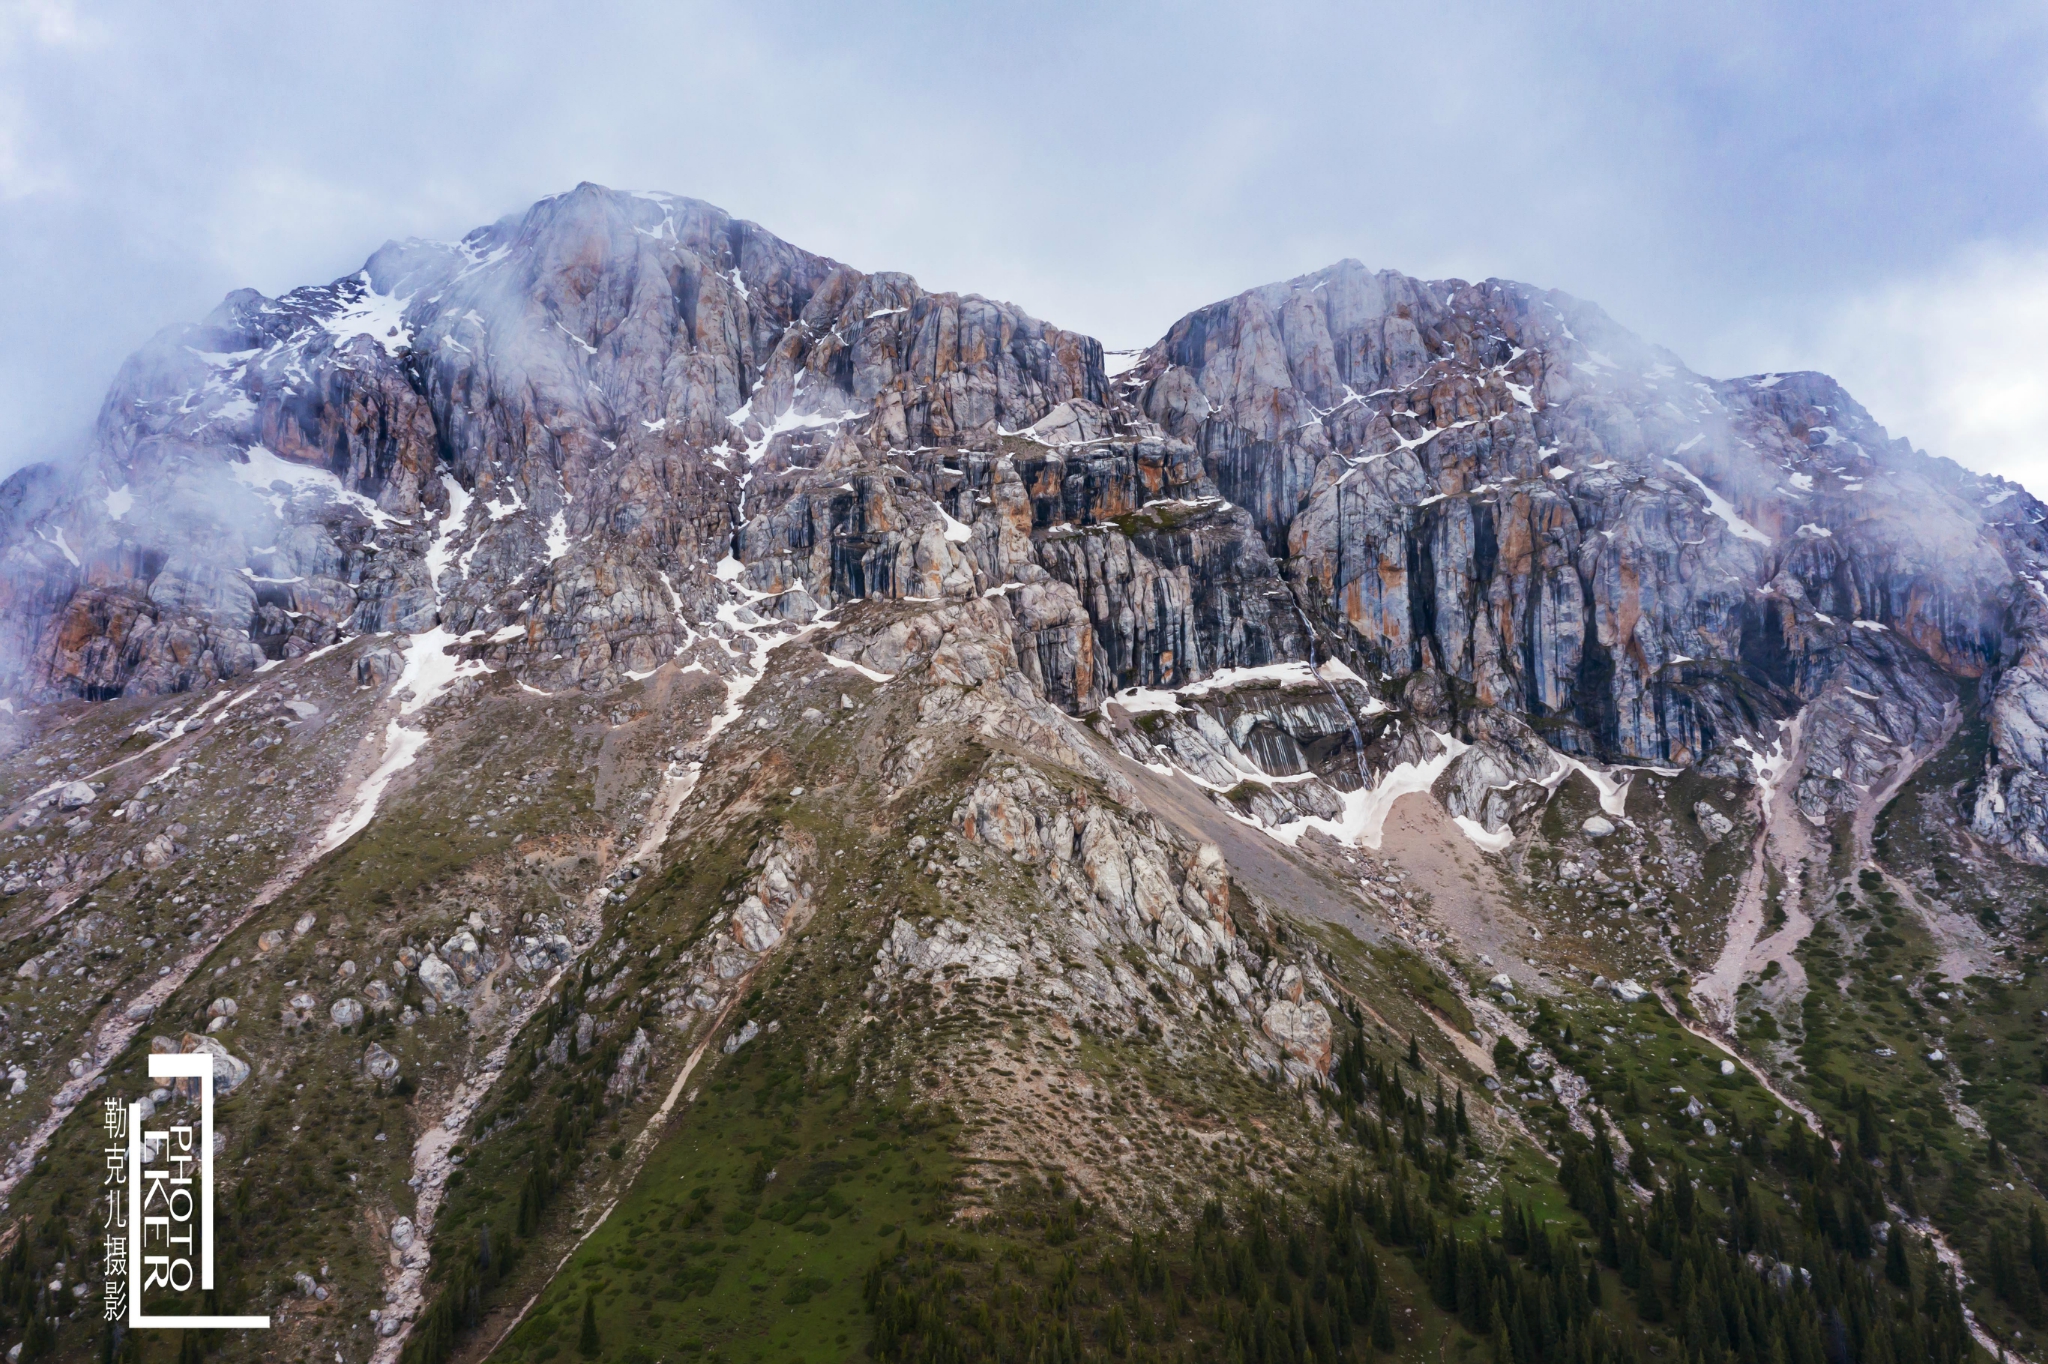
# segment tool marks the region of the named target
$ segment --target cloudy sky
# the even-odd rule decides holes
[[[1575,292],[1717,376],[1803,366],[1835,372],[1879,419],[1926,449],[2048,489],[2048,9],[2035,3],[1685,4],[1030,4],[375,4],[66,5],[55,0],[0,0],[0,470],[77,449],[120,358],[161,325],[198,317],[234,286],[276,291],[345,274],[390,236],[451,237],[582,180],[702,196],[810,248],[866,268],[907,269],[928,286],[993,294],[1122,347],[1147,343],[1193,306],[1348,256],[1430,277],[1499,275]]]

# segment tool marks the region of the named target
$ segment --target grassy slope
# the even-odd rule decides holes
[[[1319,950],[1327,972],[1380,1016],[1360,1037],[1370,1057],[1425,1094],[1437,1075],[1472,1096],[1474,1141],[1395,1143],[1402,1116],[1377,1099],[1343,1111],[1251,1078],[1220,1048],[1228,1028],[1178,1049],[1136,1027],[1077,1033],[999,988],[940,982],[872,1006],[862,991],[890,917],[942,907],[904,842],[938,831],[977,755],[964,745],[921,795],[883,809],[860,744],[833,732],[779,740],[707,777],[710,794],[672,868],[613,909],[589,959],[619,970],[577,975],[524,1031],[466,1150],[434,1246],[445,1339],[463,1357],[486,1351],[536,1292],[539,1301],[501,1351],[506,1358],[577,1356],[586,1301],[604,1358],[846,1358],[864,1350],[887,1314],[867,1288],[876,1270],[1011,1330],[1063,1323],[1081,1352],[1212,1350],[1228,1337],[1228,1294],[1201,1310],[1199,1207],[1214,1199],[1241,1237],[1262,1194],[1303,1210],[1355,1179],[1383,1189],[1449,1157],[1430,1207],[1444,1229],[1497,1238],[1501,1192],[1593,1247],[1551,1160],[1482,1113],[1476,1072],[1445,1044],[1430,1018],[1457,1014],[1455,998],[1419,964],[1274,918],[1261,932]],[[226,1304],[279,1311],[283,1328],[263,1342],[223,1340],[223,1355],[315,1359],[366,1354],[387,1218],[410,1207],[406,1156],[428,1101],[378,1089],[352,1072],[364,1044],[378,1038],[435,1097],[435,1071],[468,1046],[456,1019],[262,1039],[290,987],[342,959],[387,960],[401,941],[438,938],[473,905],[508,914],[560,906],[588,885],[577,848],[603,835],[589,778],[602,735],[579,729],[565,702],[521,723],[446,730],[419,784],[392,797],[377,825],[244,930],[245,938],[314,910],[324,927],[267,961],[231,941],[221,955],[245,957],[233,981],[195,980],[166,1013],[196,1019],[213,993],[233,987],[249,1021],[229,1041],[258,1064],[258,1079],[221,1111],[246,1192],[230,1216],[245,1272]],[[1571,993],[1533,1021],[1630,1124],[1667,1189],[1682,1157],[1711,1216],[1737,1172],[1755,1181],[1766,1215],[1789,1222],[1797,1184],[1732,1150],[1729,1123],[1782,1145],[1788,1127],[1746,1075],[1723,1080],[1707,1050],[1654,1007]],[[621,1191],[636,1134],[705,1024],[668,1028],[655,1009],[677,946],[700,941],[746,880],[754,847],[784,829],[815,840],[822,884],[816,916],[771,960],[734,1016],[782,1024],[730,1056],[713,1049],[645,1165]],[[15,1202],[30,1229],[12,1286],[38,1283],[88,1232],[77,1200],[95,1150],[63,1141]],[[1424,1258],[1378,1238],[1373,1255],[1400,1351],[1420,1356],[1485,1344],[1432,1296]],[[1027,1119],[1128,1136],[1130,1156],[1093,1171],[1094,1197],[1055,1161],[991,1158],[994,1137]],[[658,1037],[655,1082],[635,1097],[604,1093],[620,1041],[642,1025]],[[506,857],[459,815],[501,802],[522,776],[539,800],[498,822],[539,857]],[[1542,1089],[1506,1101],[1552,1155],[1582,1147]],[[1060,1107],[1020,1114],[991,1077],[1025,1070],[1068,1077]],[[599,1045],[559,1066],[539,1064],[542,1046],[585,1009],[604,1026]],[[1172,1267],[1162,1282],[1132,1272],[1130,1229],[1106,1211],[1112,1193]],[[285,1273],[325,1263],[331,1295],[319,1304],[292,1295]],[[1721,1138],[1682,1118],[1674,1083],[1708,1103]],[[91,1326],[63,1330],[58,1353],[78,1358],[96,1348]],[[1019,901],[1024,883],[991,872],[975,892]],[[1619,1328],[1639,1325],[1634,1299],[1613,1290],[1606,1311]],[[1429,1080],[1400,1066],[1409,1035],[1424,1038]],[[115,1064],[116,1086],[137,1084],[139,1052]],[[617,1192],[618,1208],[586,1243],[577,1238]],[[1680,1291],[1673,1264],[1652,1271],[1664,1299]],[[1187,1160],[1198,1127],[1211,1134],[1207,1164]],[[838,674],[812,699],[825,703],[853,684]],[[1312,1258],[1325,1270],[1341,1248],[1316,1242]]]
[[[2048,873],[1971,849],[1965,832],[1973,782],[1983,770],[1987,726],[1973,707],[1950,745],[1922,768],[1881,815],[1873,835],[1877,860],[1894,877],[1910,881],[1931,873],[1922,895],[1941,894],[1965,915],[1999,927],[2013,946],[1996,974],[1951,982],[1938,970],[1942,953],[1921,919],[1879,878],[1865,874],[1835,891],[1835,912],[1821,923],[1800,954],[1814,985],[1805,1002],[1802,1089],[1834,1126],[1854,1139],[1867,1109],[1893,1194],[1940,1225],[1977,1272],[1970,1305],[2000,1334],[2048,1326],[2048,1317],[2025,1318],[1992,1289],[1991,1234],[2001,1227],[2025,1245],[2025,1220],[2048,1176],[2048,1055],[2041,1024],[2048,992],[2040,967],[2040,939],[2048,927]],[[1958,1119],[1958,1100],[1982,1119],[1983,1132]],[[1993,1165],[1990,1137],[2005,1153],[2003,1169]],[[1950,1060],[1940,1064],[1926,1058],[1938,1045]],[[1900,1156],[1899,1178],[1889,1169],[1893,1152]]]

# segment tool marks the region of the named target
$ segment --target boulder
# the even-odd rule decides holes
[[[630,1095],[638,1089],[645,1079],[650,1060],[651,1047],[645,1029],[637,1029],[622,1050],[614,1073],[607,1083],[607,1094],[614,1096]]]
[[[356,665],[358,685],[367,686],[380,686],[403,670],[404,662],[401,653],[389,648],[379,648],[370,651],[359,658]]]
[[[360,1001],[352,997],[345,997],[336,1001],[330,1008],[330,1017],[336,1027],[345,1029],[354,1027],[360,1023],[365,1015],[365,1009]]]
[[[1282,998],[1268,1006],[1260,1019],[1266,1034],[1290,1055],[1319,1074],[1327,1074],[1332,1052],[1333,1024],[1325,1007],[1318,1001],[1299,1003]]]
[[[531,975],[547,974],[567,963],[574,955],[573,946],[565,936],[556,933],[545,935],[515,938],[514,960],[521,970]]]
[[[187,1032],[175,1042],[161,1036],[152,1040],[152,1050],[188,1054],[208,1053],[213,1057],[214,1091],[216,1099],[232,1093],[247,1080],[251,1072],[249,1064],[231,1054],[224,1045],[208,1036]],[[197,1098],[198,1093],[197,1080],[180,1079],[176,1085],[189,1097]]]
[[[463,986],[473,985],[486,973],[486,965],[482,950],[473,932],[465,927],[452,935],[439,947],[439,957],[451,968]],[[421,968],[425,980],[425,963]]]
[[[461,998],[462,984],[455,970],[438,956],[428,955],[421,959],[417,971],[421,983],[433,998],[441,1003],[451,1003]]]
[[[1693,808],[1695,819],[1704,837],[1710,845],[1715,844],[1732,832],[1735,826],[1732,820],[1709,802],[1701,800]]]
[[[748,951],[756,954],[767,951],[781,941],[783,934],[782,926],[759,896],[749,895],[735,911],[732,918],[732,929],[735,940]]]
[[[399,1076],[400,1064],[397,1058],[376,1043],[372,1043],[365,1052],[363,1062],[365,1072],[372,1078],[380,1083],[389,1083]]]
[[[390,1225],[390,1239],[394,1248],[402,1252],[411,1249],[415,1239],[415,1228],[411,1219],[400,1215]]]
[[[1616,830],[1615,824],[1603,815],[1596,814],[1586,818],[1581,824],[1582,831],[1588,836],[1595,839],[1601,839],[1612,835]]]
[[[1650,991],[1633,979],[1623,979],[1612,984],[1610,988],[1615,997],[1625,1003],[1634,1003],[1646,998]]]
[[[71,781],[60,787],[56,793],[56,806],[63,811],[71,811],[92,803],[98,795],[90,785],[82,781]]]

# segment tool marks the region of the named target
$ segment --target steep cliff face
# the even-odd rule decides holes
[[[988,439],[1030,424],[1065,399],[1101,396],[1100,347],[984,299],[928,295],[903,275],[866,275],[804,252],[694,200],[614,194],[588,185],[453,245],[393,244],[351,278],[270,300],[238,293],[201,326],[169,330],[125,366],[101,417],[96,455],[67,504],[9,538],[9,687],[31,695],[165,693],[207,684],[368,631],[526,632],[497,646],[553,681],[605,685],[670,658],[715,597],[713,570],[748,517],[811,490],[784,468],[852,450],[856,419],[868,440],[897,448]],[[820,500],[810,585],[836,598],[933,588],[954,553],[923,543],[939,518],[927,504],[906,524],[879,484],[843,504]]]
[[[1123,393],[1168,434],[1193,444],[1223,494],[1244,505],[1334,654],[1391,679],[1440,671],[1460,708],[1504,710],[1538,727],[1551,745],[1576,756],[1732,771],[1772,745],[1776,723],[1845,690],[1867,696],[1870,714],[1836,724],[1827,705],[1815,711],[1821,741],[1799,779],[1801,807],[1816,817],[1843,812],[1896,762],[1896,746],[1925,743],[1955,698],[1954,680],[1998,676],[2026,654],[2043,546],[2038,505],[2023,490],[1923,456],[1887,434],[1831,380],[1809,373],[1708,381],[1577,300],[1498,281],[1425,283],[1347,263],[1191,313],[1123,379]],[[2024,733],[2023,682],[1999,684],[2000,732]],[[2016,738],[1998,746],[2007,773],[2028,767]],[[1873,746],[1855,734],[1871,718],[1883,737]],[[1984,804],[1980,823],[2016,819]]]
[[[1771,727],[1840,684],[1879,696],[1889,743],[1923,739],[1961,678],[1994,677],[2005,785],[2038,768],[2004,664],[2023,657],[2040,510],[2025,492],[1915,454],[1821,375],[1707,381],[1578,300],[1497,281],[1428,283],[1347,263],[1191,313],[1112,386],[1095,343],[980,298],[928,295],[906,276],[860,274],[697,202],[583,188],[450,245],[393,244],[351,278],[273,300],[238,293],[201,326],[170,330],[124,367],[103,415],[95,460],[8,537],[9,685],[24,695],[160,693],[204,685],[368,631],[483,633],[468,648],[545,686],[607,687],[686,652],[735,583],[763,610],[798,623],[855,598],[1006,596],[1036,685],[1063,708],[1087,712],[1113,692],[1308,657],[1309,643],[1390,685],[1433,672],[1450,683],[1450,720],[1497,707],[1580,758],[1731,768],[1769,744]],[[1803,789],[1816,814],[1886,764],[1836,743]],[[2007,814],[1987,795],[1986,831],[2031,818],[2023,780]]]

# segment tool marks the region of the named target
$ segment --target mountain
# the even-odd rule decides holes
[[[2048,1286],[2048,1079],[2040,941],[2048,912],[2048,538],[2036,498],[1895,440],[1822,374],[1706,379],[1578,299],[1504,281],[1424,281],[1347,262],[1196,310],[1135,356],[990,301],[819,258],[701,201],[580,186],[453,243],[392,242],[352,276],[271,299],[246,290],[143,347],[116,376],[85,459],[23,470],[0,486],[0,926],[6,1097],[0,1307],[20,1356],[154,1358],[197,1348],[100,1320],[101,1098],[141,1098],[151,1050],[216,1054],[222,1310],[270,1313],[272,1330],[207,1337],[229,1358],[400,1359],[1366,1359],[1934,1359],[2032,1349]]]

